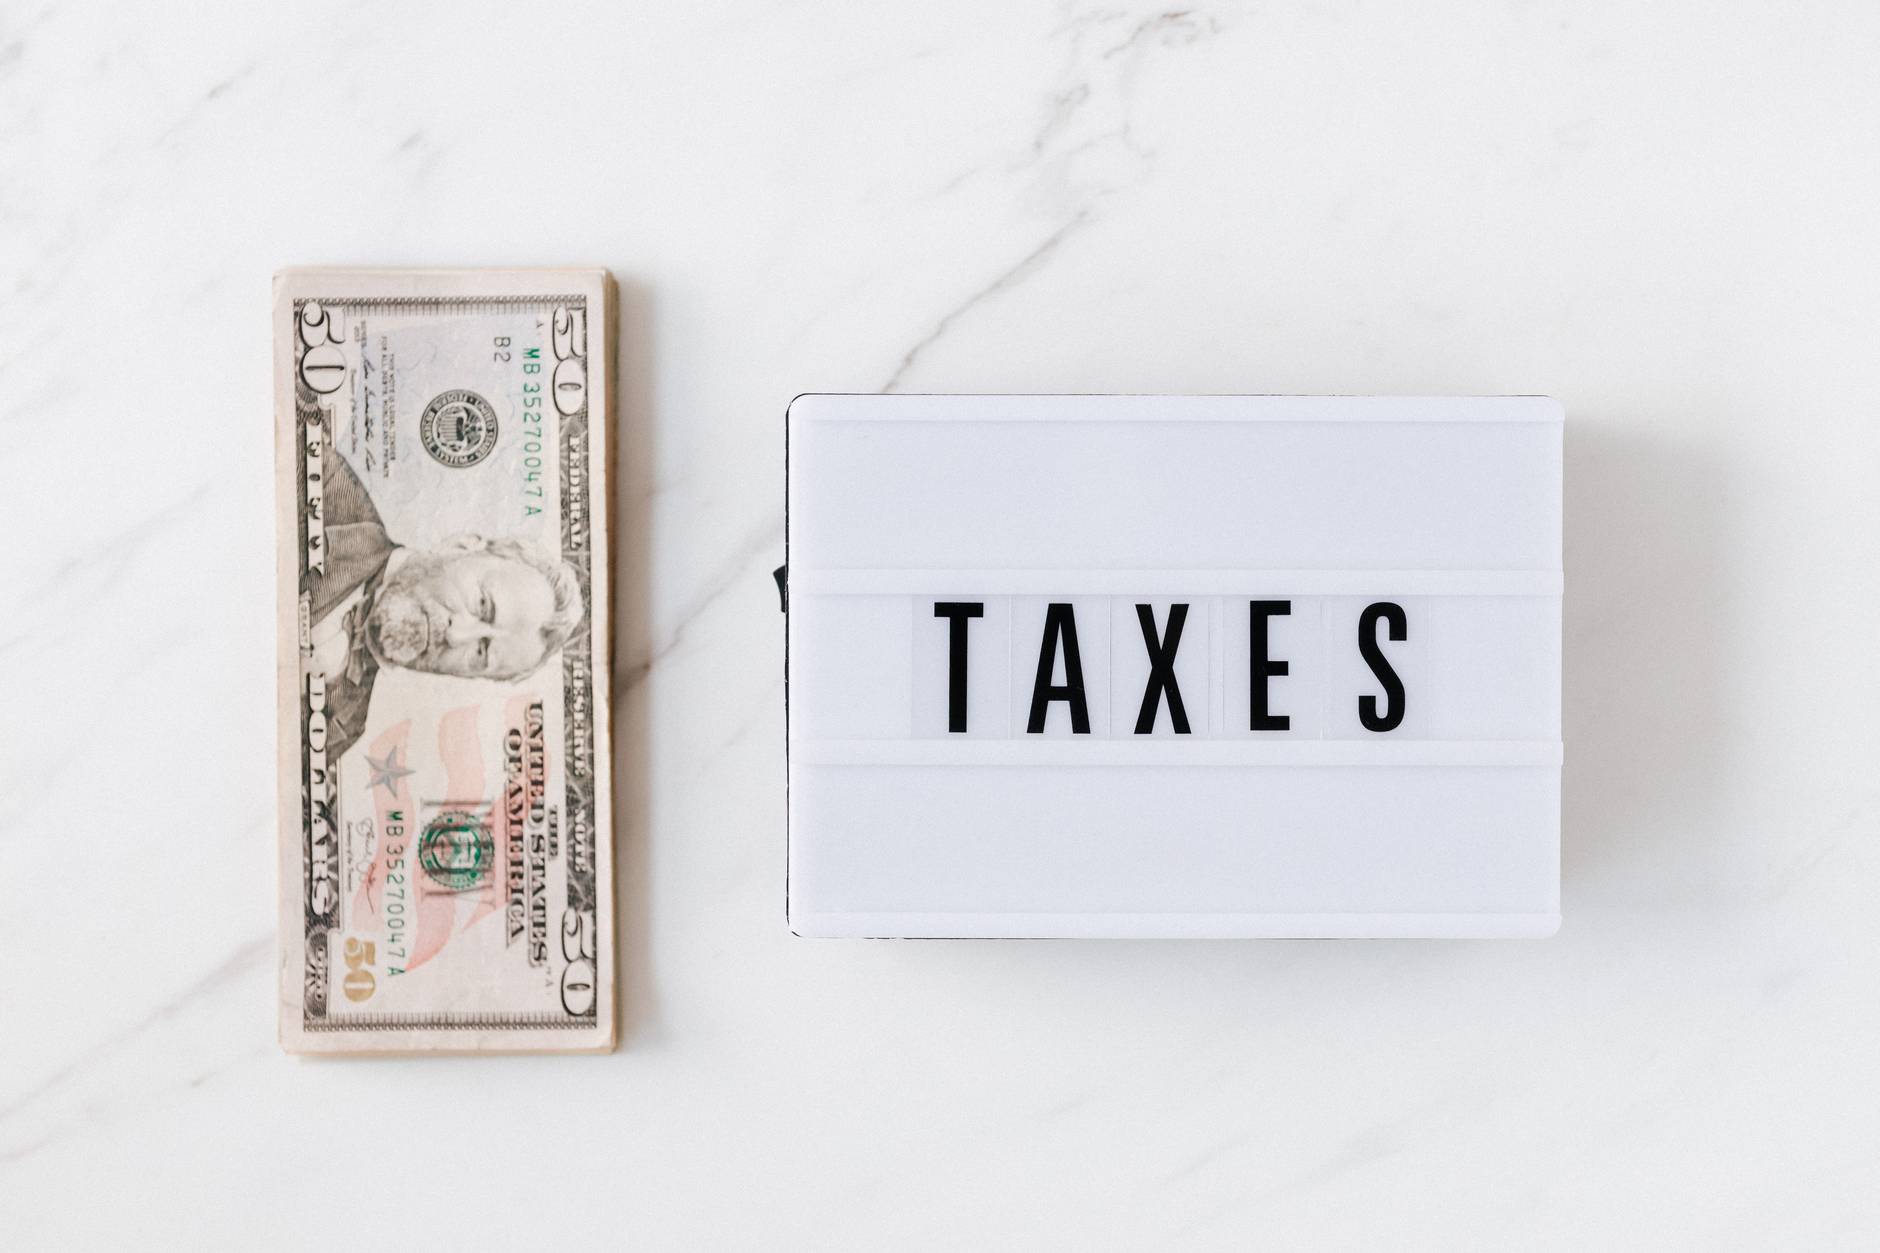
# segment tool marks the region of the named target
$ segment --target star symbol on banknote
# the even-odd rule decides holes
[[[411,769],[403,767],[399,761],[399,747],[393,746],[383,758],[367,755],[367,761],[371,776],[368,789],[383,785],[391,796],[396,797],[398,780],[416,773]]]

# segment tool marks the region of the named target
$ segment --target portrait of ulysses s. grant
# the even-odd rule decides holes
[[[585,608],[577,572],[570,564],[512,540],[462,534],[429,551],[410,548],[389,537],[363,484],[341,456],[326,458],[323,507],[327,571],[313,580],[310,604],[311,666],[325,674],[329,760],[339,760],[363,734],[375,679],[383,666],[399,667],[433,674],[510,681],[533,674],[558,652],[583,620]]]

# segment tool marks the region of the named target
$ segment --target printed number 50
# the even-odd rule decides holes
[[[557,362],[552,377],[552,395],[559,414],[564,417],[571,417],[585,409],[587,385],[587,324],[585,310],[560,305],[554,312],[552,326],[552,349]]]
[[[321,395],[331,394],[345,381],[347,370],[345,355],[339,346],[344,342],[344,333],[328,310],[317,301],[308,301],[301,308],[296,327],[297,336],[303,348],[298,367],[300,381],[310,390]]]
[[[596,949],[594,916],[590,913],[566,909],[562,921],[562,953],[568,964],[563,969],[561,981],[561,998],[565,1013],[578,1018],[594,1013],[596,998]]]
[[[349,1000],[362,1003],[374,994],[376,987],[375,977],[369,968],[375,961],[375,944],[371,941],[364,941],[349,937],[345,943],[343,952],[347,973],[341,985]]]

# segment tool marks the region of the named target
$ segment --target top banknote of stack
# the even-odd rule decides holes
[[[608,462],[614,286],[605,271],[286,271],[276,277],[274,320],[280,610],[281,1040],[295,1052],[587,1051],[612,1048],[615,1018],[608,706]]]

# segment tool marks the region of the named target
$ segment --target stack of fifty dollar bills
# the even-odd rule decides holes
[[[287,270],[276,277],[274,313],[279,561],[281,1042],[294,1053],[608,1051],[616,1038],[610,793],[608,483],[615,289],[604,270],[431,271]]]

